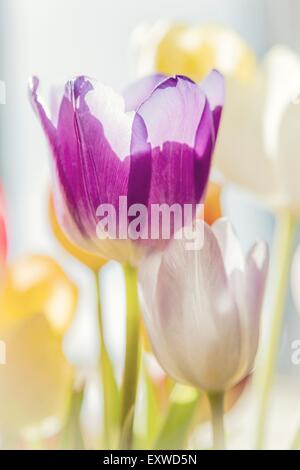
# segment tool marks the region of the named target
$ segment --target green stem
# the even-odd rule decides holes
[[[136,398],[138,377],[139,355],[139,337],[140,317],[137,287],[137,273],[136,269],[126,264],[124,270],[126,287],[127,311],[126,338],[126,350],[125,365],[122,384],[121,406],[120,427],[120,449],[131,449],[133,442],[133,433],[134,411]]]
[[[225,450],[224,423],[224,395],[223,391],[218,393],[209,393],[208,396],[209,401],[211,410],[211,419],[213,434],[213,446],[214,450]]]
[[[256,447],[261,450],[264,446],[266,423],[268,415],[268,407],[273,380],[276,367],[280,338],[282,329],[283,317],[289,273],[290,261],[291,253],[293,245],[295,222],[292,216],[288,213],[283,213],[278,215],[277,227],[272,252],[273,256],[272,265],[270,270],[275,278],[271,279],[271,286],[273,294],[272,299],[273,303],[272,308],[272,316],[270,319],[270,324],[267,348],[266,353],[262,355],[262,365],[259,376],[259,389],[258,417],[256,437]]]
[[[103,394],[103,411],[104,437],[103,442],[104,448],[109,449],[112,443],[113,435],[111,410],[112,406],[112,398],[113,390],[111,390],[111,384],[109,377],[113,372],[111,361],[106,347],[103,326],[101,302],[100,291],[99,274],[96,270],[94,274],[97,302],[97,307],[99,331],[101,351],[100,356],[100,371]]]
[[[60,443],[60,447],[65,450],[84,450],[85,448],[84,440],[81,428],[80,419],[80,415],[84,393],[84,389],[83,387],[79,390],[73,389],[69,405],[68,414],[62,432]]]

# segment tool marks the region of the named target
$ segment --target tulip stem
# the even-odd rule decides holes
[[[223,391],[218,393],[209,393],[208,396],[211,412],[211,419],[213,435],[213,450],[225,450],[224,423],[224,395]]]
[[[123,376],[121,396],[120,436],[120,449],[131,449],[133,442],[133,433],[134,413],[138,379],[139,353],[139,337],[140,317],[137,287],[137,273],[136,269],[128,265],[124,265],[124,270],[126,289],[127,316],[126,333],[126,349],[125,364]]]
[[[289,213],[283,213],[278,215],[277,225],[273,245],[272,252],[273,258],[270,273],[274,278],[270,276],[269,285],[272,289],[272,317],[270,317],[268,343],[266,347],[266,351],[262,353],[261,358],[262,365],[258,372],[259,399],[258,408],[258,419],[256,433],[256,448],[261,449],[264,447],[266,424],[268,416],[268,408],[271,390],[277,361],[279,345],[281,335],[285,302],[289,275],[290,260],[293,244],[295,225],[295,221]]]
[[[96,290],[98,319],[100,342],[101,349],[100,356],[100,371],[103,395],[103,406],[104,434],[103,442],[104,448],[111,448],[113,436],[113,417],[116,406],[115,399],[115,388],[113,368],[106,346],[105,341],[103,325],[101,302],[100,292],[99,275],[98,271],[94,271],[95,286]]]
[[[64,427],[62,431],[61,442],[60,442],[62,450],[84,450],[85,448],[84,438],[82,433],[80,421],[80,414],[83,400],[84,392],[84,386],[78,390],[73,387],[72,394],[70,400],[68,413]]]

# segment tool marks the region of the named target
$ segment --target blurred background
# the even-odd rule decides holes
[[[76,321],[66,339],[65,348],[68,357],[76,364],[93,367],[98,346],[95,320],[93,296],[89,295],[90,274],[68,256],[62,252],[50,231],[47,210],[50,175],[50,169],[46,141],[28,100],[27,85],[29,77],[34,74],[41,78],[42,83],[58,83],[78,74],[85,74],[96,78],[120,91],[135,77],[134,59],[130,41],[133,30],[143,22],[151,23],[161,18],[168,20],[200,24],[209,22],[218,23],[231,27],[241,34],[260,57],[275,43],[285,43],[300,53],[300,2],[296,0],[213,0],[154,0],[148,1],[130,0],[0,0],[0,79],[6,84],[6,104],[0,105],[0,161],[1,175],[5,189],[8,209],[9,251],[10,260],[26,252],[50,253],[58,259],[70,276],[80,286],[81,294]],[[263,238],[271,243],[273,231],[273,220],[271,215],[257,206],[252,199],[236,188],[228,186],[224,199],[224,213],[229,213],[246,249],[256,239]],[[122,366],[124,322],[124,292],[121,269],[114,263],[110,263],[103,271],[106,299],[104,307],[105,327],[111,340],[110,346],[114,359],[120,370]],[[300,320],[289,295],[281,344],[280,369],[284,374],[299,375],[300,367],[291,363],[291,342],[300,338]]]

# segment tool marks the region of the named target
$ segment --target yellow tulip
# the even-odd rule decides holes
[[[203,79],[212,68],[216,68],[226,76],[242,80],[248,80],[252,78],[256,68],[256,59],[254,54],[244,41],[232,30],[216,25],[189,26],[182,24],[174,24],[159,31],[155,26],[140,37],[140,57],[138,67],[141,73],[161,72],[167,75],[180,74],[188,76],[197,82]],[[145,57],[149,57],[149,63],[145,62]]]
[[[29,427],[38,426],[47,418],[55,418],[62,421],[70,395],[73,378],[73,369],[64,356],[62,349],[62,336],[70,324],[75,310],[77,299],[77,290],[73,283],[69,280],[56,262],[47,256],[37,255],[30,255],[22,258],[8,267],[3,287],[0,293],[0,338],[6,349],[6,363],[0,365],[0,431],[11,434]]]
[[[77,301],[77,289],[73,283],[69,280],[59,265],[51,257],[44,255],[27,255],[18,260],[7,268],[3,289],[0,293],[0,331],[7,327],[11,327],[31,317],[36,314],[42,313],[49,322],[52,328],[57,334],[62,335],[66,332],[73,317]]]
[[[98,272],[101,267],[107,262],[107,260],[95,254],[91,253],[79,246],[72,242],[68,237],[63,231],[57,219],[54,206],[52,194],[51,193],[49,201],[49,213],[51,226],[54,234],[56,238],[64,249],[75,258],[95,272]]]

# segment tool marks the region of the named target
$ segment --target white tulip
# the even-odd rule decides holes
[[[275,46],[266,56],[257,72],[251,81],[241,81],[228,77],[226,83],[226,98],[214,161],[217,166],[227,179],[253,193],[267,205],[273,209],[288,209],[292,214],[300,215],[300,186],[299,182],[300,166],[300,149],[299,145],[300,125],[300,58],[286,47]]]

